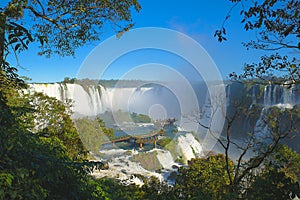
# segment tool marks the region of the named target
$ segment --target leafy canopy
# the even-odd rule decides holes
[[[141,8],[137,0],[83,0],[79,1],[67,0],[48,0],[44,1],[36,0],[10,0],[4,7],[0,8],[0,36],[5,32],[4,42],[5,50],[19,51],[28,49],[28,44],[35,41],[40,44],[41,52],[38,54],[49,56],[54,53],[64,56],[74,55],[74,49],[86,44],[100,39],[100,33],[104,31],[105,25],[111,24],[116,32],[120,34],[129,29],[134,25],[132,21],[131,10],[139,11]]]
[[[272,53],[262,57],[259,63],[244,64],[244,73],[238,75],[234,72],[230,74],[230,79],[246,81],[255,79],[260,81],[275,84],[286,84],[290,85],[299,83],[300,77],[300,65],[298,57],[289,58],[286,52],[292,52],[296,55],[299,54],[300,46],[300,17],[299,13],[300,7],[300,2],[296,0],[264,0],[260,1],[238,0],[228,0],[234,3],[234,4],[228,13],[220,29],[215,31],[215,35],[220,42],[227,40],[226,35],[227,33],[225,23],[230,19],[230,15],[236,7],[240,7],[240,14],[242,17],[241,24],[242,22],[245,31],[255,31],[256,35],[256,39],[243,42],[244,46],[248,49],[250,48],[254,49],[265,50]]]

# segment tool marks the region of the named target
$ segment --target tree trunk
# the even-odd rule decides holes
[[[4,63],[4,57],[5,53],[4,55],[5,49],[5,24],[6,18],[4,13],[2,12],[0,12],[0,71],[4,70],[3,69]]]

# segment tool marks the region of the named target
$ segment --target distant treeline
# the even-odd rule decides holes
[[[148,115],[140,114],[134,112],[130,113],[126,112],[127,111],[118,110],[113,113],[109,111],[107,111],[99,115],[99,118],[103,119],[103,120],[108,127],[116,123],[115,118],[119,119],[118,120],[118,121],[125,122],[144,123],[151,123],[152,121],[152,120]]]
[[[106,88],[111,88],[115,87],[122,88],[137,87],[151,84],[152,83],[151,81],[137,80],[118,80],[114,79],[108,80],[104,80],[86,79],[81,79],[65,77],[62,83],[69,83],[73,84],[76,83],[82,85],[97,85],[99,84],[105,87]]]

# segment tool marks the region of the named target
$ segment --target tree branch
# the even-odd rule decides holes
[[[46,20],[53,24],[58,28],[62,30],[64,28],[58,24],[57,21],[51,18],[47,17],[47,16],[40,13],[36,11],[33,7],[29,6],[24,6],[25,9],[29,9],[35,16]]]

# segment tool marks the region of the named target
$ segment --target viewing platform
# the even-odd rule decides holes
[[[127,142],[133,144],[139,144],[139,147],[142,148],[143,146],[143,144],[149,143],[153,143],[154,148],[156,148],[156,142],[158,138],[158,136],[164,135],[164,131],[165,130],[161,129],[155,132],[143,135],[134,136],[132,135],[122,137],[111,139],[112,140],[102,142],[102,146],[104,145],[108,145],[110,144],[114,146],[117,143],[123,142]]]

